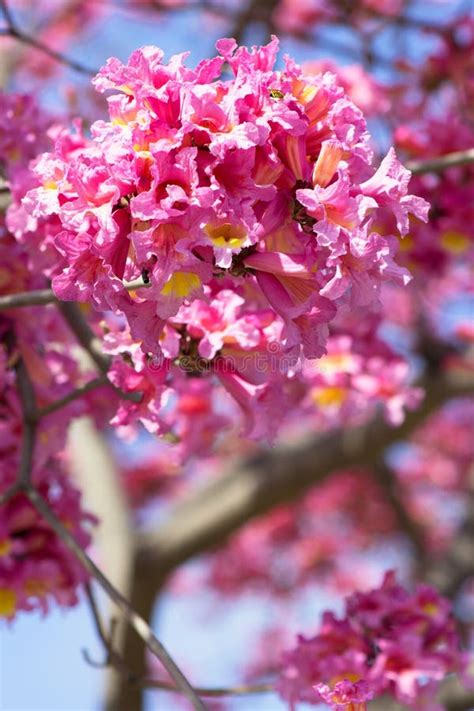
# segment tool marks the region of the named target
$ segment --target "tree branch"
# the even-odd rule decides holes
[[[0,296],[0,311],[9,309],[34,306],[39,305],[44,305],[59,302],[52,289],[45,289],[9,294]]]
[[[414,161],[410,161],[405,165],[414,175],[435,172],[441,172],[450,168],[474,163],[474,148],[450,153],[433,159]]]
[[[38,414],[39,417],[44,417],[61,409],[72,402],[97,389],[104,386],[112,385],[106,376],[107,375],[102,375],[93,379],[72,391],[63,397],[39,409]]]
[[[421,406],[414,412],[407,413],[404,423],[399,428],[393,428],[379,418],[348,431],[340,430],[332,431],[317,438],[307,437],[297,442],[278,447],[272,451],[256,455],[191,495],[189,499],[178,506],[165,523],[154,532],[139,536],[137,554],[137,576],[146,577],[149,584],[159,587],[167,575],[190,558],[219,544],[253,517],[264,514],[276,506],[297,499],[310,487],[326,479],[331,472],[375,462],[382,458],[386,448],[404,439],[433,411],[449,399],[472,391],[474,386],[470,377],[468,383],[453,377],[436,375],[422,383],[426,389],[426,396]]]
[[[234,37],[238,44],[241,44],[245,33],[249,25],[253,22],[262,22],[266,28],[268,36],[274,31],[272,15],[278,3],[278,0],[248,0],[246,5],[235,17],[233,26],[228,36]]]
[[[15,39],[22,44],[29,46],[45,54],[56,61],[65,65],[77,72],[90,76],[97,74],[97,70],[92,69],[85,66],[81,63],[66,56],[60,52],[54,50],[47,45],[21,30],[16,23],[13,17],[9,6],[6,0],[0,0],[0,9],[2,10],[6,23],[6,30],[2,31],[2,34],[7,35]]]
[[[0,311],[4,310],[41,305],[65,303],[77,303],[75,302],[63,302],[57,298],[52,289],[41,289],[4,295],[0,296]],[[151,283],[144,283],[142,277],[130,282],[123,282],[123,286],[129,291],[134,291],[138,289],[151,287]]]
[[[27,369],[21,356],[17,356],[15,367],[18,389],[23,417],[22,422],[23,427],[19,466],[15,482],[0,494],[0,507],[6,503],[23,490],[31,485],[31,480],[38,419],[34,389]],[[8,345],[13,346],[14,337],[10,333],[7,337]]]
[[[34,389],[28,371],[22,358],[20,356],[15,367],[17,378],[17,383],[20,399],[23,417],[23,430],[21,450],[19,470],[17,480],[19,487],[26,487],[30,485],[33,466],[33,457],[35,445],[38,419]]]
[[[373,474],[376,481],[382,488],[388,502],[395,514],[399,528],[408,538],[413,548],[418,568],[420,573],[424,568],[427,553],[425,545],[425,536],[422,528],[414,518],[409,514],[398,489],[398,483],[395,474],[384,461],[379,461],[373,468]]]
[[[58,305],[59,310],[80,344],[88,354],[97,367],[99,371],[105,374],[109,369],[111,360],[109,356],[103,353],[100,341],[88,324],[79,306],[76,302],[64,302],[60,301]]]
[[[95,334],[89,325],[82,312],[79,305],[75,302],[66,302],[58,301],[58,307],[74,335],[95,364],[99,371],[106,377],[112,361],[112,357],[104,353],[103,354],[101,341]],[[112,382],[106,379],[107,383],[121,398],[135,402],[139,402],[142,397],[142,393],[138,392],[126,392],[114,386]],[[75,394],[71,393],[68,397],[72,397]]]
[[[474,576],[474,481],[471,481],[471,487],[469,493],[467,514],[463,524],[454,539],[451,547],[443,559],[436,561],[426,573],[427,580],[439,589],[443,594],[452,599],[456,597],[463,583]],[[474,467],[470,474],[472,479],[474,475]]]

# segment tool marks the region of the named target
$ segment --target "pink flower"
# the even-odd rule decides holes
[[[343,680],[335,683],[333,687],[320,683],[315,686],[316,690],[329,707],[335,711],[366,711],[366,702],[372,699],[375,694],[375,690],[371,689],[369,683],[363,680],[354,682]]]
[[[304,189],[297,190],[296,195],[297,199],[306,209],[307,214],[314,220],[313,229],[317,236],[318,243],[322,246],[329,246],[336,242],[343,229],[349,232],[355,231],[360,223],[357,211],[357,203],[350,193],[350,181],[345,177],[341,177],[326,188],[315,185],[314,190]]]
[[[365,199],[362,199],[361,208],[363,212],[372,209],[372,204],[367,198],[374,200],[379,207],[391,209],[396,219],[397,228],[402,236],[409,232],[408,214],[410,213],[422,221],[426,222],[428,218],[429,203],[423,198],[407,194],[411,173],[397,160],[395,149],[391,148],[373,176],[361,184],[360,189]]]
[[[298,699],[315,704],[322,698],[335,711],[362,711],[367,701],[387,693],[411,708],[419,708],[418,701],[425,707],[428,687],[432,699],[436,693],[440,682],[449,672],[465,673],[465,656],[460,650],[459,642],[450,613],[450,604],[431,588],[423,587],[411,594],[396,582],[395,575],[392,571],[387,573],[380,588],[364,593],[353,594],[346,602],[346,615],[341,622],[326,612],[319,634],[309,639],[299,637],[296,648],[284,655],[282,673],[277,687],[283,697],[289,701],[291,708]]]

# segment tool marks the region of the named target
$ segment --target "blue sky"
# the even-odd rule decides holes
[[[103,683],[102,673],[86,664],[82,657],[81,649],[87,649],[94,660],[101,661],[104,653],[94,633],[90,615],[85,603],[70,611],[54,609],[46,618],[35,614],[23,615],[17,619],[11,629],[0,633],[0,710],[5,711],[100,711]],[[160,638],[180,662],[186,661],[186,670],[193,679],[204,685],[230,684],[239,682],[237,660],[246,661],[252,652],[253,629],[273,614],[266,601],[256,596],[249,595],[239,601],[217,602],[211,596],[174,596],[170,593],[162,598],[154,622],[154,627]],[[287,708],[273,695],[254,697],[245,697],[232,703],[234,711],[282,711]],[[323,607],[334,606],[334,601],[329,597],[319,596],[317,600],[310,597],[297,613],[300,620],[312,618],[314,630]],[[148,692],[147,708],[159,711],[170,711],[177,706],[173,697],[166,693]],[[294,619],[295,631],[301,627]]]

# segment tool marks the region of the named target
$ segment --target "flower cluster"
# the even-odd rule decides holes
[[[105,312],[102,328],[104,350],[113,358],[108,377],[113,385],[138,398],[100,402],[100,390],[42,421],[34,482],[47,493],[63,486],[65,500],[75,499],[75,510],[63,514],[61,496],[54,503],[56,514],[68,520],[79,540],[89,540],[82,527],[86,519],[66,478],[59,475],[69,418],[90,411],[101,425],[108,415],[122,436],[132,433],[137,423],[177,444],[176,462],[211,454],[221,433],[235,431],[238,421],[244,434],[255,439],[273,438],[282,424],[282,412],[320,427],[352,421],[382,402],[392,423],[400,423],[403,407],[417,405],[420,392],[410,387],[406,363],[377,338],[375,309],[381,285],[390,278],[404,285],[409,275],[393,261],[398,237],[376,233],[374,224],[382,222],[396,235],[407,232],[409,212],[425,219],[426,202],[407,194],[409,174],[398,162],[392,149],[375,172],[364,118],[330,73],[308,75],[287,58],[283,71],[274,70],[278,42],[274,39],[267,47],[248,50],[227,39],[218,43],[220,56],[187,70],[182,55],[163,64],[161,51],[148,47],[134,53],[127,65],[111,59],[95,79],[97,89],[116,91],[109,99],[110,121],[96,121],[88,139],[76,123],[74,132],[53,125],[28,97],[2,97],[0,109],[8,124],[13,116],[23,127],[21,143],[6,131],[0,149],[12,195],[0,257],[6,265],[1,289],[8,293],[46,286],[49,277],[59,298],[86,301]],[[3,329],[14,336],[16,350],[31,373],[38,407],[47,406],[90,378],[67,351],[71,338],[55,309],[38,312],[35,308],[6,314]],[[16,506],[29,511],[31,531],[41,526],[26,499],[14,499],[5,511],[5,542],[17,535]],[[155,483],[146,467],[128,479],[137,506]],[[26,578],[8,557],[9,571],[16,570],[15,608],[33,605]],[[63,571],[71,563],[60,545],[54,553],[48,537],[48,551],[37,548]],[[20,448],[19,402],[6,419]],[[80,573],[72,566],[69,597],[72,601]],[[232,68],[233,78],[221,78],[224,62]],[[366,326],[362,334],[356,320],[363,309]],[[307,569],[313,567],[314,555],[306,551]],[[9,556],[19,547],[4,543]],[[53,142],[54,150],[34,158]],[[15,370],[6,369],[15,384]]]
[[[19,493],[0,507],[0,617],[12,618],[19,610],[39,609],[46,612],[52,599],[63,606],[77,604],[77,587],[88,578],[81,565],[53,532],[24,494]],[[34,383],[37,390],[39,404],[47,403],[52,394],[65,393],[65,386],[61,382],[71,371],[71,365],[57,353],[49,352],[42,363],[34,348],[25,346],[20,329],[15,330],[5,319],[0,319],[0,332],[8,345],[12,337],[18,339],[19,346],[0,350],[0,493],[4,493],[14,482],[20,463],[24,423],[22,410],[16,387],[18,378],[14,365],[21,356],[28,370],[35,373]],[[32,475],[32,483],[54,513],[70,531],[81,546],[86,547],[90,541],[89,526],[95,520],[81,508],[80,495],[67,476],[61,452],[64,448],[69,417],[84,410],[84,405],[75,403],[64,413],[55,413],[43,418],[38,429]]]
[[[342,303],[369,306],[376,300],[380,283],[390,278],[406,283],[408,273],[393,262],[397,239],[374,232],[375,221],[390,214],[393,234],[407,233],[409,212],[426,219],[427,203],[408,194],[409,173],[400,165],[392,149],[374,173],[365,122],[360,110],[345,96],[330,73],[309,77],[287,57],[283,71],[274,70],[278,44],[275,37],[268,46],[248,50],[227,39],[216,43],[221,56],[201,62],[194,70],[185,67],[183,54],[164,64],[162,51],[150,46],[134,52],[126,66],[112,58],[94,79],[98,91],[114,90],[108,100],[110,120],[93,123],[91,139],[63,132],[56,139],[54,151],[38,158],[34,171],[41,184],[23,199],[24,208],[36,219],[58,218],[63,228],[54,241],[66,264],[52,282],[59,298],[85,301],[126,315],[133,339],[142,342],[147,353],[161,354],[160,337],[167,321],[196,299],[213,300],[222,288],[237,291],[250,309],[270,309],[283,323],[280,341],[286,349],[298,348],[308,357],[318,357],[323,351],[328,325]],[[129,293],[123,280],[142,280],[147,284]],[[220,78],[225,62],[235,75],[230,79]]]
[[[0,319],[0,494],[4,494],[14,483],[21,466],[25,417],[19,392],[25,392],[25,377],[30,382],[37,411],[47,408],[87,382],[92,376],[89,367],[80,367],[73,351],[74,339],[56,308],[31,307],[1,311]],[[17,612],[39,609],[46,613],[52,600],[67,606],[77,604],[78,587],[88,578],[83,568],[38,513],[24,493],[18,493],[0,507],[0,617],[13,618]],[[72,418],[95,410],[98,419],[106,418],[114,404],[109,392],[102,407],[97,407],[99,394],[71,401],[59,410],[43,416],[37,423],[30,482],[83,548],[90,543],[89,527],[95,520],[81,507],[81,496],[68,477],[64,453],[68,426]],[[51,122],[30,97],[20,95],[0,96],[0,116],[5,127],[0,140],[0,162],[14,201],[10,215],[18,227],[23,221],[18,197],[36,183],[27,169],[29,161],[50,142],[46,134]],[[41,225],[36,225],[39,232],[34,234],[28,220],[21,231],[22,239],[17,241],[8,230],[2,215],[0,222],[0,295],[46,288],[47,281],[41,270],[56,252]]]
[[[0,517],[0,617],[12,618],[20,611],[30,611],[36,608],[46,613],[52,600],[63,606],[72,606],[78,603],[78,589],[89,577],[82,566],[53,532],[27,499],[21,494],[4,504]],[[94,518],[84,513],[80,504],[80,494],[70,483],[64,471],[49,461],[47,468],[42,469],[35,478],[35,486],[53,511],[68,528],[80,545],[86,548],[90,542],[90,536],[86,526],[94,522]],[[4,489],[4,474],[2,466],[0,489]]]
[[[105,318],[104,350],[114,358],[109,376],[114,385],[137,395],[137,402],[121,402],[112,422],[123,435],[137,422],[179,444],[182,458],[210,453],[220,433],[241,420],[243,433],[255,439],[274,438],[282,424],[281,412],[314,415],[315,409],[325,423],[357,416],[369,405],[383,401],[390,421],[399,423],[403,407],[416,405],[420,395],[408,386],[408,366],[380,343],[373,332],[354,358],[335,357],[336,365],[317,368],[306,357],[321,358],[328,344],[329,324],[362,307],[365,314],[376,305],[381,284],[391,278],[405,284],[409,275],[393,261],[397,238],[374,233],[372,224],[383,219],[396,232],[405,233],[409,210],[424,218],[427,204],[406,194],[409,175],[391,151],[374,174],[364,118],[330,73],[307,76],[288,58],[283,71],[274,70],[278,42],[274,39],[268,46],[250,51],[228,40],[219,41],[220,56],[187,70],[180,55],[164,65],[161,51],[148,47],[134,53],[127,66],[111,59],[95,79],[98,90],[119,89],[109,99],[110,120],[92,125],[92,138],[57,127],[48,130],[55,149],[33,161],[33,173],[26,168],[35,151],[22,149],[22,170],[9,170],[13,201],[6,223],[27,253],[29,268],[53,278],[53,287],[60,298],[90,301],[94,307],[115,313]],[[35,107],[27,105],[18,114],[32,138]],[[329,348],[355,348],[353,338],[329,341]],[[225,61],[232,67],[233,79],[219,79]],[[123,280],[136,281],[134,291]]]
[[[345,616],[340,620],[327,611],[324,615],[319,633],[310,638],[300,636],[296,647],[285,654],[278,689],[283,698],[288,700],[292,709],[298,700],[314,704],[325,702],[335,711],[362,711],[370,699],[386,694],[412,709],[441,708],[434,701],[440,682],[447,674],[455,672],[463,674],[466,669],[466,657],[460,650],[460,643],[451,613],[451,604],[430,586],[420,585],[412,594],[396,582],[394,572],[388,572],[380,588],[368,592],[352,594],[346,601]]]
[[[1,214],[1,220],[22,246],[21,255],[18,260],[22,262],[26,255],[27,263],[23,268],[33,282],[29,286],[35,288],[46,285],[45,278],[62,269],[62,258],[54,244],[55,236],[62,230],[58,217],[32,218],[25,210],[21,201],[26,193],[40,184],[30,169],[30,162],[41,152],[51,148],[53,139],[61,130],[60,125],[53,122],[53,118],[40,108],[36,100],[29,94],[7,94],[0,91],[0,123],[5,127],[0,138],[0,168],[6,178],[10,196],[10,202],[6,215]],[[12,278],[9,293],[21,289],[22,285]]]
[[[351,424],[373,413],[377,406],[382,406],[387,420],[394,425],[398,425],[404,420],[404,408],[413,409],[418,406],[422,397],[422,390],[410,383],[411,377],[409,363],[370,330],[363,335],[353,334],[346,323],[346,329],[340,334],[335,333],[328,340],[326,354],[317,361],[309,361],[304,364],[300,377],[305,389],[305,394],[299,409],[311,418],[322,428],[329,423],[334,425]]]

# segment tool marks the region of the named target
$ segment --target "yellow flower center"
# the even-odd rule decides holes
[[[312,398],[314,403],[319,406],[322,407],[340,406],[345,400],[347,396],[347,392],[344,388],[336,386],[328,386],[330,387],[316,388],[312,391]]]
[[[247,234],[244,228],[240,225],[234,225],[230,223],[225,223],[217,225],[211,225],[209,224],[204,227],[204,230],[215,247],[234,249],[240,249],[247,238]]]
[[[427,603],[422,606],[422,609],[427,615],[432,616],[436,614],[438,612],[439,608],[435,603],[431,602],[432,603]]]
[[[408,252],[412,249],[414,245],[414,241],[412,237],[410,235],[406,235],[402,238],[400,238],[399,243],[399,248],[401,252]]]
[[[4,556],[8,555],[11,549],[11,541],[8,539],[2,539],[4,540],[0,540],[0,558]]]
[[[16,609],[16,605],[17,597],[15,592],[7,588],[0,588],[0,617],[12,617]]]
[[[162,295],[174,298],[183,298],[189,295],[190,293],[199,288],[201,281],[198,275],[190,272],[174,272],[161,290]]]
[[[464,234],[453,230],[447,230],[441,237],[441,244],[444,249],[454,254],[459,254],[463,253],[467,249],[469,245],[469,241],[468,236]]]
[[[354,360],[351,354],[342,352],[343,353],[336,353],[325,355],[317,361],[315,369],[319,372],[326,374],[326,375],[343,371],[348,371],[353,364]]]

